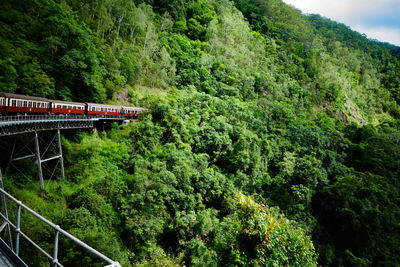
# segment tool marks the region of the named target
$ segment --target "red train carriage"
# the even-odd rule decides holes
[[[138,117],[141,112],[147,111],[149,110],[144,108],[130,107],[122,107],[122,115],[123,115],[127,117],[134,118]]]
[[[55,100],[49,100],[44,98],[6,93],[0,93],[0,114],[4,114],[8,113],[13,114],[19,113],[26,114],[41,114],[45,113],[62,114],[73,114],[102,115],[109,116],[113,115],[120,116],[124,116],[127,118],[137,118],[141,112],[147,111],[149,109],[133,107],[125,107],[92,103],[87,103],[71,102]]]
[[[122,110],[120,106],[108,105],[99,104],[93,103],[86,103],[86,110],[87,108],[86,114],[89,115],[122,115]]]
[[[85,114],[85,109],[86,105],[83,103],[75,102],[71,102],[55,100],[50,100],[51,104],[51,108],[50,111],[55,114]]]
[[[44,98],[29,96],[15,94],[5,93],[0,93],[0,97],[3,98],[4,105],[3,108],[3,112],[8,113],[49,113],[49,100]]]

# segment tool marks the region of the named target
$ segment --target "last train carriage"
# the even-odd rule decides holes
[[[149,110],[144,108],[130,107],[126,107],[111,105],[92,103],[71,102],[58,100],[52,100],[44,98],[0,92],[0,115],[33,114],[58,114],[62,115],[64,114],[81,115],[104,116],[122,116],[128,118],[133,118],[138,117],[140,113]]]
[[[8,93],[0,93],[0,103],[1,107],[0,109],[3,114],[27,113],[31,114],[40,113],[49,113],[49,107],[50,103],[48,99],[37,97],[27,96]]]

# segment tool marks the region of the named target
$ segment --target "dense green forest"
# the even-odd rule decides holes
[[[67,179],[46,181],[46,197],[40,198],[39,183],[32,183],[37,174],[33,164],[27,163],[25,167],[32,181],[15,171],[4,176],[6,190],[51,220],[124,266],[400,266],[400,254],[400,47],[370,40],[346,26],[316,15],[306,15],[278,0],[171,0],[3,0],[0,4],[0,91],[19,93],[56,99],[130,105],[150,108],[137,122],[122,126],[115,125],[107,132],[76,132],[63,137]],[[99,266],[99,261],[62,239],[61,262],[66,266]],[[32,237],[51,251],[53,232],[33,220],[25,226]],[[24,249],[28,263],[33,266],[49,266],[46,258],[26,245]],[[9,139],[0,140],[2,158],[9,147]]]

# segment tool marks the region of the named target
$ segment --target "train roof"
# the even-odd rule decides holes
[[[85,102],[85,104],[87,104],[89,106],[98,106],[112,108],[122,108],[122,106],[113,105],[103,104],[95,103],[91,103]]]
[[[30,96],[16,94],[0,92],[0,96],[8,98],[22,99],[27,100],[41,101],[46,102],[50,102],[50,100],[46,99],[46,98]]]
[[[147,108],[135,107],[130,107],[122,106],[123,109],[131,110],[135,109],[133,110],[147,110],[145,111],[149,110]]]
[[[49,100],[49,102],[56,103],[66,104],[77,105],[83,105],[84,107],[85,103],[77,102],[64,101],[60,100]]]

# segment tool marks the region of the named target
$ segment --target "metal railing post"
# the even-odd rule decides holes
[[[19,253],[19,247],[20,231],[21,231],[20,226],[21,208],[21,201],[19,201],[15,204],[17,204],[17,216],[16,233],[15,250],[16,255],[20,254]]]
[[[1,192],[1,199],[4,215],[6,219],[7,227],[6,225],[7,230],[7,234],[9,239],[10,245],[11,248],[12,246],[12,239],[10,225],[8,221],[8,215],[6,199],[3,192]],[[0,188],[4,190],[4,186],[2,176],[2,172],[0,167]]]
[[[53,258],[53,266],[56,267],[58,266],[58,248],[59,234],[59,230],[60,228],[57,224],[55,227],[55,237],[54,241]]]

